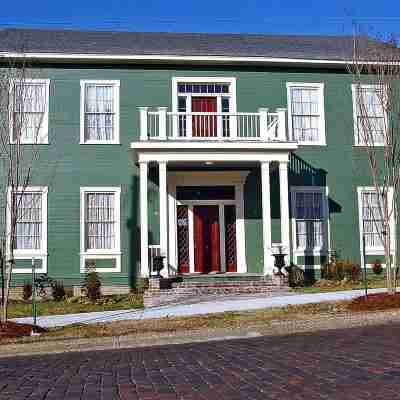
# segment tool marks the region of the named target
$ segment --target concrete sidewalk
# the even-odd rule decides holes
[[[227,299],[225,297],[215,298],[211,301],[201,301],[197,303],[171,305],[140,310],[124,310],[97,312],[75,314],[57,315],[38,317],[37,321],[39,326],[48,328],[66,326],[74,324],[86,324],[103,323],[116,321],[150,319],[168,317],[180,317],[238,311],[247,311],[270,308],[283,307],[289,305],[306,304],[330,301],[350,300],[364,294],[364,290],[350,290],[346,291],[309,294],[293,294],[273,297],[259,296],[254,296],[250,297],[246,296]],[[26,323],[32,323],[32,318],[20,318],[14,319],[15,322]],[[371,289],[368,293],[374,293],[385,292],[387,289]]]

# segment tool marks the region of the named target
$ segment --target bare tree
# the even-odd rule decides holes
[[[363,198],[363,211],[362,221],[365,216],[368,221],[363,228],[363,235],[364,247],[377,239],[383,248],[386,267],[386,275],[388,292],[392,293],[396,292],[396,282],[397,274],[396,261],[397,246],[396,244],[397,206],[400,172],[400,50],[395,39],[381,40],[359,35],[354,38],[353,58],[347,67],[353,78],[353,99],[356,117],[355,122],[356,141],[367,158],[369,167],[368,174],[371,178],[374,191]]]
[[[24,196],[28,187],[32,182],[39,160],[40,150],[38,145],[46,140],[43,136],[43,121],[47,107],[47,96],[43,91],[48,90],[47,86],[39,84],[35,85],[31,71],[26,61],[23,57],[17,60],[0,58],[0,160],[1,164],[0,189],[0,203],[2,215],[0,238],[0,260],[2,287],[0,322],[6,322],[13,270],[15,265],[15,251],[17,247],[18,224],[24,219],[23,210],[35,207],[35,204],[21,206],[27,200]],[[31,195],[29,201],[33,203],[37,200]]]

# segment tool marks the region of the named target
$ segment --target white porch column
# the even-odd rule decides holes
[[[168,256],[168,203],[167,180],[167,162],[158,162],[159,170],[159,207],[160,229],[160,251],[162,256],[165,256],[164,263],[165,261],[164,269],[162,272],[162,276],[168,276],[169,273],[168,268],[169,261]]]
[[[270,192],[270,167],[269,162],[261,162],[261,182],[262,198],[263,238],[264,271],[264,275],[272,275],[273,269],[273,263],[271,255],[272,240],[271,229],[271,215]]]
[[[148,162],[139,162],[140,168],[140,235],[141,257],[141,277],[149,277],[149,262],[148,239]]]
[[[280,193],[280,203],[281,225],[281,242],[284,247],[287,254],[290,254],[290,233],[289,228],[290,224],[289,219],[289,204],[288,181],[288,162],[279,162],[279,171]]]

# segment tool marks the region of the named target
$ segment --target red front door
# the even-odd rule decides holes
[[[217,120],[216,116],[194,115],[192,118],[192,137],[217,137]],[[217,113],[217,97],[192,97],[192,113]]]
[[[218,206],[209,205],[211,206],[193,206],[194,218],[194,240],[195,272],[203,273],[216,272],[220,272],[220,237],[219,214],[219,210]]]

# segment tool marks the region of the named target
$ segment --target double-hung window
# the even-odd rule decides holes
[[[287,83],[288,113],[288,123],[292,138],[302,145],[325,145],[326,141],[325,136],[324,98],[324,85],[321,83]]]
[[[384,249],[383,244],[384,225],[383,214],[380,209],[383,207],[383,198],[379,199],[379,196],[384,196],[377,193],[374,187],[359,187],[358,190],[359,217],[360,235],[360,244],[364,242],[366,254],[383,254]],[[394,248],[394,223],[393,216],[391,216],[390,226],[391,240],[391,247]],[[391,189],[387,193],[389,212],[392,208],[393,190]]]
[[[48,114],[49,92],[50,80],[30,79],[23,80],[12,80],[11,87],[12,111],[10,118],[10,138],[11,143],[31,144],[48,144]]]
[[[81,264],[81,272],[87,270],[87,260],[94,260],[94,264],[104,262],[109,259],[108,265],[101,270],[105,272],[112,272],[120,270],[120,188],[81,188],[81,253],[82,257]]]
[[[119,81],[81,81],[81,136],[80,140],[81,144],[119,144]]]
[[[355,144],[358,145],[384,145],[385,139],[385,129],[386,121],[384,107],[384,93],[382,89],[375,85],[370,85],[352,84],[353,108],[354,122]]]
[[[327,248],[327,225],[326,196],[322,188],[306,188],[296,187],[292,189],[292,208],[294,241],[296,250],[301,251],[320,251]]]
[[[41,261],[41,267],[38,272],[47,272],[47,187],[28,187],[22,190],[18,190],[13,193],[9,190],[7,200],[8,204],[7,211],[7,224],[8,240],[13,239],[14,249],[14,255],[16,259],[25,259],[29,260],[33,257]],[[25,273],[31,271],[24,268],[15,268],[14,272]],[[12,230],[12,221],[15,221],[15,231]]]

